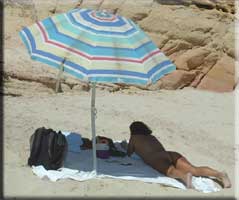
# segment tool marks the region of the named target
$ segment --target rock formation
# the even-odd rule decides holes
[[[155,85],[151,85],[145,88],[149,90],[166,89],[181,89],[185,87],[190,87],[219,92],[228,92],[234,89],[238,81],[238,77],[235,77],[235,63],[236,59],[235,46],[235,6],[233,0],[136,0],[119,0],[115,1],[111,0],[70,0],[66,1],[62,0],[24,0],[19,1],[15,0],[9,0],[5,2],[4,35],[5,47],[5,65],[4,70],[5,76],[9,76],[13,78],[23,77],[32,81],[41,82],[46,85],[47,80],[56,78],[56,71],[42,64],[31,61],[28,55],[20,49],[23,45],[19,39],[18,32],[24,26],[31,25],[35,20],[44,18],[56,13],[66,12],[70,9],[84,7],[96,9],[106,9],[134,20],[151,38],[156,44],[177,66],[177,70],[161,79]],[[64,83],[72,89],[77,85],[81,85],[74,88],[86,88],[83,83],[70,77],[65,74]],[[113,85],[106,88],[119,88],[119,85]],[[42,74],[40,79],[38,74]]]

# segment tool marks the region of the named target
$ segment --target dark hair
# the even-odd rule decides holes
[[[153,132],[151,130],[147,125],[140,121],[136,121],[132,123],[129,128],[130,128],[131,135],[149,135]]]

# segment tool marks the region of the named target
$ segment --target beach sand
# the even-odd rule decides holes
[[[235,127],[234,116],[235,108],[234,101],[234,93],[216,93],[190,89],[171,91],[164,90],[151,92],[130,89],[112,93],[105,90],[97,89],[96,100],[97,113],[96,126],[97,135],[107,136],[114,140],[129,139],[129,124],[135,120],[141,120],[148,124],[156,135],[168,150],[175,150],[183,154],[195,165],[207,165],[213,168],[226,171],[231,179],[233,188],[224,189],[216,193],[205,194],[191,189],[186,191],[170,187],[166,187],[159,184],[109,179],[91,180],[83,182],[79,182],[72,180],[62,180],[55,182],[40,179],[32,173],[31,168],[26,165],[29,154],[29,138],[37,128],[44,126],[55,130],[70,131],[75,131],[86,137],[91,137],[90,102],[91,92],[68,92],[56,94],[41,91],[38,84],[29,83],[22,90],[23,96],[4,96],[4,197],[11,197],[134,197],[234,197],[236,188],[235,183],[235,144],[234,131]],[[21,90],[20,85],[16,84],[16,89]]]

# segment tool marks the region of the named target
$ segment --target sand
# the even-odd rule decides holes
[[[29,83],[28,88],[22,89],[23,96],[4,96],[4,196],[11,197],[71,197],[187,197],[234,197],[236,189],[235,182],[235,138],[234,134],[235,124],[234,120],[235,116],[234,93],[215,93],[191,89],[172,91],[163,90],[154,92],[135,90],[125,90],[113,93],[103,90],[97,89],[96,102],[97,109],[96,130],[98,135],[103,135],[116,140],[129,138],[129,131],[128,127],[133,120],[141,120],[148,124],[156,135],[168,150],[176,150],[183,154],[195,165],[207,165],[216,169],[226,171],[231,179],[233,188],[224,189],[216,193],[205,194],[191,189],[186,191],[170,187],[136,181],[129,181],[109,179],[93,180],[82,182],[71,180],[61,180],[54,183],[47,180],[42,180],[33,174],[30,167],[26,165],[29,154],[29,138],[35,129],[43,126],[64,131],[76,131],[87,137],[91,137],[90,112],[90,92],[68,92],[56,94],[44,92]],[[21,90],[20,84],[15,86],[19,88]]]

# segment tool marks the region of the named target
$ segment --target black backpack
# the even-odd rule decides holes
[[[67,142],[66,138],[61,132],[60,130],[57,134],[57,132],[51,129],[47,129],[45,127],[39,128],[38,128],[31,137],[30,140],[30,156],[28,160],[28,165],[31,166],[43,165],[47,170],[55,170],[63,166],[63,162],[67,152]]]

